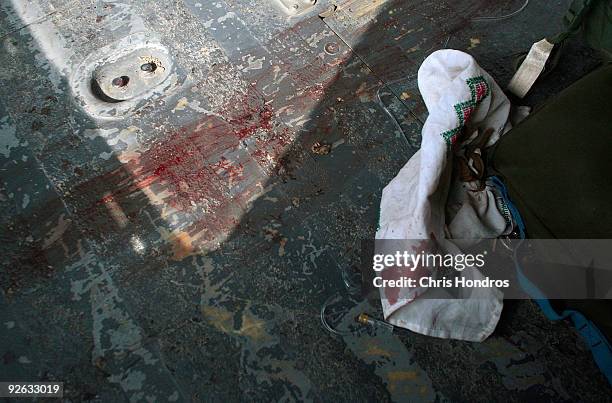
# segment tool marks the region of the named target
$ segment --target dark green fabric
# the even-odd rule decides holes
[[[612,238],[612,65],[606,65],[573,85],[528,118],[500,140],[493,157],[493,167],[505,180],[509,193],[525,220],[528,233],[531,238]]]
[[[567,30],[550,39],[553,43],[558,44],[565,40],[568,36],[581,30],[585,39],[591,47],[600,51],[608,60],[612,59],[612,0],[574,0],[564,18],[564,22]]]
[[[565,31],[547,39],[550,42],[556,45],[546,63],[545,69],[540,76],[543,77],[548,75],[555,69],[561,58],[566,39],[577,32],[581,32],[586,42],[594,49],[598,50],[605,61],[612,61],[612,0],[574,0],[571,4],[564,18]],[[515,70],[524,62],[528,52],[524,52],[515,59]]]
[[[589,45],[593,48],[601,51],[608,60],[612,59],[612,0],[594,0],[592,5],[585,17],[582,26],[585,39]]]
[[[508,189],[511,200],[515,203],[523,218],[529,238],[586,239],[612,239],[612,63],[590,74],[564,91],[538,111],[534,111],[528,119],[512,130],[500,140],[492,158],[492,166],[502,177]],[[575,309],[582,312],[590,319],[612,340],[612,300],[559,300],[552,303],[561,311],[565,309]],[[544,276],[555,276],[555,267],[525,267],[526,271],[535,272]]]

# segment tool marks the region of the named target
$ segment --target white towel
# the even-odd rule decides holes
[[[467,242],[452,241],[453,236],[470,239],[497,237],[507,231],[506,221],[495,203],[495,196],[488,187],[477,193],[471,184],[451,183],[454,152],[459,152],[462,141],[466,141],[464,133],[472,133],[477,129],[495,129],[486,146],[494,144],[510,127],[509,118],[510,102],[496,83],[476,62],[470,55],[456,50],[441,50],[431,54],[422,64],[418,73],[419,89],[430,114],[422,129],[422,147],[407,163],[383,191],[377,239],[435,239],[443,253],[459,254]],[[425,335],[481,342],[493,332],[502,310],[502,293],[494,289],[475,289],[464,299],[429,299],[444,295],[441,289],[403,288],[399,292],[381,289],[381,299],[385,318],[391,323]],[[414,242],[406,242],[407,247],[417,252],[421,246]],[[449,220],[446,207],[448,202],[452,204],[453,218]],[[484,276],[474,269],[469,271],[476,279]],[[425,291],[430,298],[421,297]]]

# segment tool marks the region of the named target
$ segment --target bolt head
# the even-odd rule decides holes
[[[129,81],[129,77],[125,76],[121,76],[114,78],[112,81],[112,85],[116,87],[123,87],[127,85]]]
[[[335,42],[330,42],[326,44],[325,43],[324,49],[326,53],[330,54],[334,54],[338,52],[339,50],[339,45]]]
[[[152,72],[156,70],[156,67],[154,63],[145,63],[140,66],[141,71],[148,72]]]

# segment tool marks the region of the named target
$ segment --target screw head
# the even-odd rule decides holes
[[[141,71],[150,73],[155,71],[157,67],[155,63],[149,62],[147,63],[145,63],[140,66]]]
[[[330,42],[326,44],[325,44],[324,48],[325,52],[331,55],[336,54],[339,50],[339,45],[335,42]]]
[[[121,76],[114,78],[112,81],[112,85],[116,87],[124,87],[128,84],[129,80],[129,77],[127,76]]]

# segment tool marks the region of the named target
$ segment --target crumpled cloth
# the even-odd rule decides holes
[[[489,147],[511,128],[509,120],[511,104],[495,81],[476,62],[473,57],[461,51],[446,49],[434,52],[423,62],[418,73],[419,90],[428,110],[429,115],[423,127],[421,148],[406,164],[392,181],[384,188],[381,203],[379,224],[376,239],[404,240],[406,249],[417,253],[432,243],[417,242],[413,240],[435,239],[437,252],[458,254],[477,239],[498,237],[509,232],[509,224],[500,209],[494,190],[489,185],[480,190],[473,182],[460,182],[452,177],[453,159],[472,138],[477,130],[494,129],[485,146]],[[393,324],[425,335],[471,341],[482,341],[492,333],[497,323],[503,307],[503,295],[498,289],[478,288],[467,289],[462,299],[449,299],[444,289],[416,287],[397,290],[381,288],[380,293],[385,320]],[[473,279],[485,278],[479,270],[464,270],[464,275],[470,273]],[[388,269],[382,271],[383,279]],[[425,292],[429,298],[422,298]],[[414,275],[406,271],[407,276]]]

